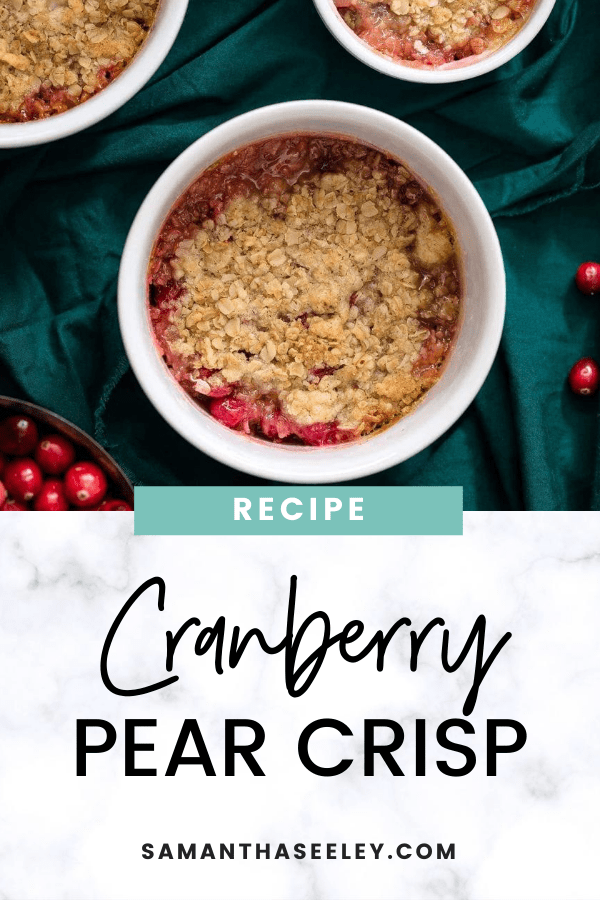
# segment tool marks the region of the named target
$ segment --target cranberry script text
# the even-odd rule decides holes
[[[216,672],[222,676],[225,668],[236,669],[249,644],[254,641],[266,655],[283,654],[285,684],[289,697],[296,698],[306,693],[315,681],[329,651],[337,645],[341,658],[347,663],[357,663],[371,656],[375,657],[377,672],[383,672],[388,648],[396,636],[404,632],[409,642],[408,660],[411,672],[417,672],[421,647],[430,634],[441,632],[440,661],[444,672],[455,673],[472,657],[473,672],[462,710],[464,716],[470,716],[476,705],[481,684],[511,635],[506,632],[491,649],[486,648],[486,617],[478,616],[469,634],[456,653],[450,653],[450,632],[442,618],[435,617],[418,632],[407,617],[400,618],[385,632],[380,629],[354,649],[365,633],[365,624],[356,618],[347,623],[339,633],[333,633],[329,616],[323,611],[312,612],[300,623],[296,622],[297,578],[291,577],[285,635],[277,643],[269,643],[259,628],[251,628],[244,635],[238,625],[232,625],[229,634],[225,616],[219,616],[213,625],[203,626],[197,617],[188,618],[175,632],[166,630],[165,676],[151,682],[128,687],[116,684],[109,671],[109,655],[120,628],[132,607],[142,598],[158,591],[158,611],[165,610],[166,587],[163,578],[156,577],[144,582],[128,599],[113,622],[105,641],[101,656],[101,676],[106,689],[119,696],[132,697],[162,690],[180,679],[173,672],[176,654],[182,651],[188,632],[197,630],[192,652],[199,657],[210,654]],[[253,719],[226,719],[225,724],[225,775],[234,775],[237,754],[254,775],[265,775],[254,755],[265,742],[265,729]],[[364,723],[364,775],[374,774],[374,757],[378,754],[393,775],[404,775],[393,755],[404,743],[404,731],[400,723],[387,719],[366,719]],[[165,775],[175,775],[180,765],[199,764],[208,776],[216,774],[197,720],[185,719]],[[497,754],[518,752],[525,744],[527,736],[524,725],[512,719],[493,719],[486,722],[486,772],[496,776]],[[87,775],[87,755],[109,752],[117,742],[117,729],[108,721],[97,719],[80,719],[77,723],[77,775]],[[468,720],[453,718],[440,723],[435,733],[439,747],[464,756],[463,766],[451,766],[446,760],[438,760],[435,765],[444,775],[457,776],[468,774],[475,768],[476,755],[471,747],[456,742],[448,736],[449,729],[460,728],[465,735],[473,735],[476,729]],[[332,717],[309,723],[298,738],[298,753],[301,764],[315,775],[327,776],[342,774],[353,762],[346,758],[334,766],[322,767],[310,756],[309,741],[320,729],[333,729],[343,736],[351,736],[352,732],[346,724]],[[152,751],[155,745],[137,743],[136,728],[156,727],[156,720],[126,719],[124,729],[125,775],[157,775],[156,769],[139,769],[135,761],[136,751]],[[426,721],[418,718],[415,722],[415,775],[425,775]],[[376,728],[392,729],[392,743],[382,744],[375,739]],[[250,744],[240,743],[235,731],[240,728],[251,729],[254,737]],[[90,742],[88,731],[94,728],[104,730],[105,740],[99,744]],[[501,742],[498,731],[511,728],[515,738],[509,743]],[[183,755],[189,738],[194,742],[196,756]]]

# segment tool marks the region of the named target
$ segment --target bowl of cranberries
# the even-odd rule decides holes
[[[0,511],[101,511],[108,512],[133,510],[133,488],[121,469],[105,450],[84,432],[66,420],[36,405],[7,397],[0,397]]]

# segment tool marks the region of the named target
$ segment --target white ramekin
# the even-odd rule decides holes
[[[505,280],[502,256],[495,229],[480,196],[464,173],[440,147],[406,123],[373,109],[332,101],[311,100],[284,103],[251,111],[221,125],[195,142],[173,162],[153,187],[138,212],[127,239],[119,274],[118,297],[121,333],[132,368],[149,399],[170,425],[192,444],[224,464],[262,478],[290,483],[331,483],[349,480],[384,470],[416,454],[443,434],[469,406],[486,378],[496,354],[502,331],[505,307]],[[333,447],[313,448],[282,445],[248,437],[227,428],[198,406],[176,382],[157,351],[149,319],[146,296],[148,262],[157,235],[172,206],[190,184],[212,163],[239,147],[268,136],[299,132],[346,135],[369,143],[403,160],[429,187],[453,222],[462,253],[464,288],[463,320],[457,342],[440,382],[432,388],[414,412],[387,429],[354,443]]]
[[[332,0],[314,0],[316,8],[327,28],[343,47],[358,59],[369,66],[383,73],[402,80],[430,84],[457,82],[477,77],[499,67],[520,53],[537,35],[547,20],[557,0],[538,0],[530,16],[514,38],[497,50],[435,68],[420,68],[392,59],[373,49],[353,32],[338,12]]]
[[[182,24],[189,0],[161,0],[154,24],[142,46],[127,68],[107,87],[85,102],[65,112],[45,119],[23,123],[0,124],[0,148],[24,147],[47,143],[73,134],[83,130],[103,119],[122,106],[144,86],[163,62],[175,40]]]

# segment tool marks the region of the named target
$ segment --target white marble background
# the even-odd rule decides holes
[[[133,538],[131,517],[93,514],[15,515],[0,519],[0,895],[5,900],[441,900],[599,900],[600,786],[598,751],[600,736],[600,517],[596,514],[490,514],[466,514],[464,538]],[[299,575],[298,616],[322,607],[338,629],[357,616],[374,632],[406,614],[420,627],[435,616],[444,616],[459,649],[479,612],[487,615],[490,642],[509,630],[514,634],[484,682],[474,716],[479,767],[466,778],[445,778],[435,768],[434,728],[443,719],[459,716],[470,683],[471,661],[455,675],[444,674],[439,661],[439,635],[428,637],[418,673],[408,672],[407,638],[396,637],[383,675],[376,673],[373,660],[350,666],[332,652],[311,691],[294,701],[285,692],[281,658],[250,653],[237,670],[216,676],[208,657],[194,658],[189,639],[175,662],[180,681],[164,692],[124,699],[107,692],[99,677],[99,654],[109,626],[128,595],[145,579],[160,574],[167,581],[167,610],[160,615],[150,597],[130,614],[111,659],[113,676],[129,686],[163,675],[164,629],[175,629],[191,614],[211,625],[219,614],[242,626],[258,625],[274,640],[282,635],[290,574]],[[143,861],[141,843],[209,842],[386,842],[381,861]],[[407,728],[407,746],[396,755],[407,776],[396,779],[382,769],[372,779],[362,776],[360,735],[364,717],[394,717]],[[343,776],[321,779],[303,769],[296,756],[296,738],[308,722],[327,715],[344,720],[356,736],[321,743],[321,759],[355,755],[355,764]],[[223,720],[228,717],[254,717],[264,725],[268,738],[258,757],[267,777],[223,776]],[[182,721],[198,717],[218,775],[208,779],[198,767],[183,767],[173,779],[163,775]],[[528,743],[520,753],[500,757],[497,778],[484,775],[484,720],[494,717],[518,718],[528,727]],[[107,718],[117,726],[120,740],[110,753],[90,758],[87,778],[75,776],[75,723],[77,718]],[[159,726],[140,735],[155,742],[155,754],[140,754],[139,762],[159,768],[158,778],[124,778],[122,730],[124,718],[156,718]],[[456,843],[455,861],[388,860],[386,851],[401,842]],[[411,724],[417,716],[431,723],[428,776],[416,779],[411,754]]]

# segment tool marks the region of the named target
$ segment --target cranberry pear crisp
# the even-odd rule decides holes
[[[0,123],[24,122],[45,118],[65,111],[88,99],[108,85],[131,61],[147,36],[155,17],[160,0],[5,0],[0,7]]]
[[[157,345],[172,373],[190,395],[226,426],[266,439],[311,445],[336,444],[366,436],[412,411],[439,377],[458,328],[461,288],[456,242],[452,227],[432,196],[401,162],[373,148],[348,139],[303,134],[265,140],[236,151],[209,168],[185,193],[171,212],[154,247],[149,270],[149,308]]]
[[[416,65],[435,67],[497,49],[511,39],[522,26],[532,10],[535,0],[333,0],[343,19],[356,34],[373,48],[387,56]]]

